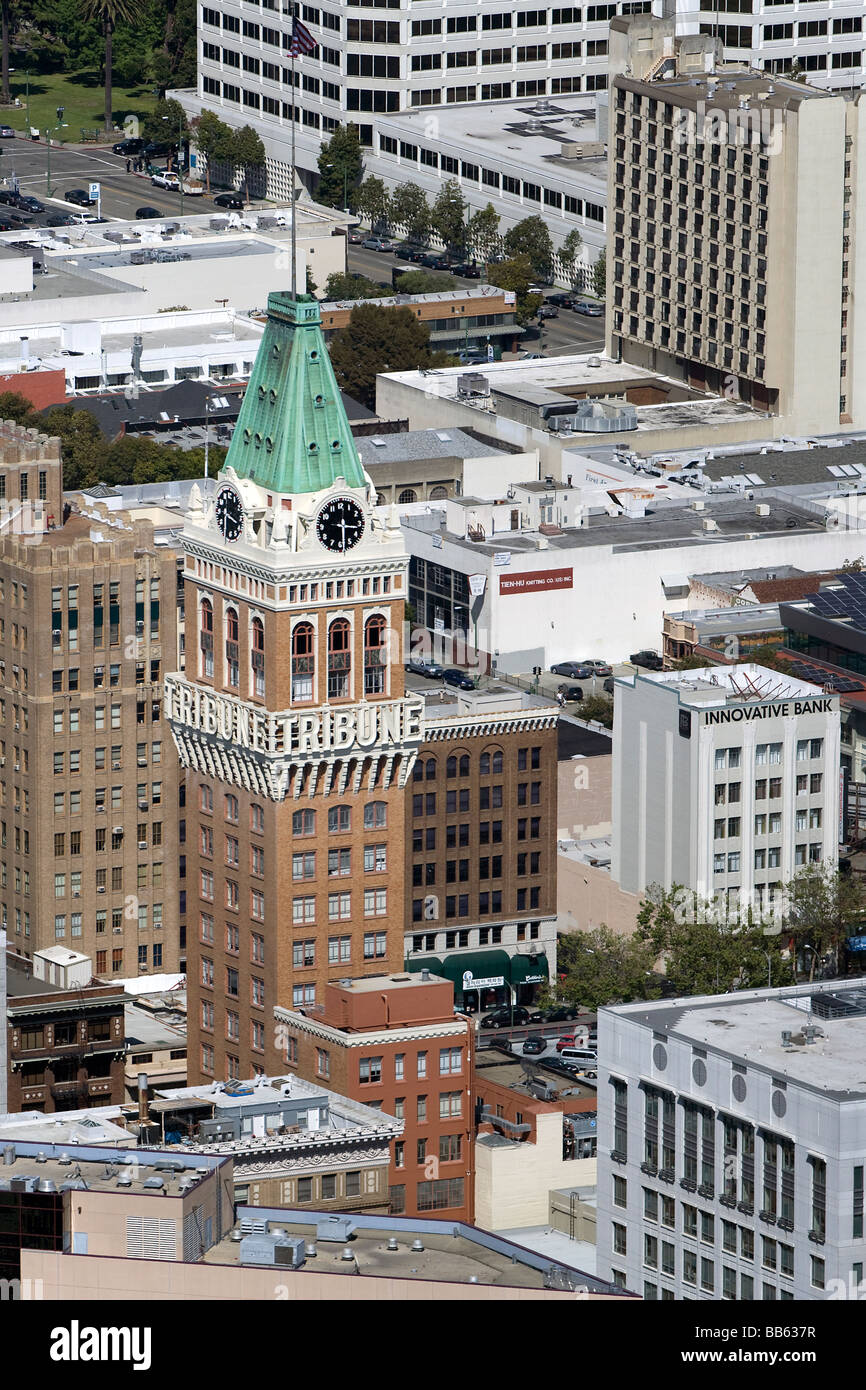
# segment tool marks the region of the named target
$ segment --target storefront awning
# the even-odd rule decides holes
[[[512,957],[510,962],[511,972],[510,978],[513,986],[547,983],[549,979],[549,966],[546,954],[538,953],[534,955],[517,955]]]
[[[407,972],[419,972],[423,969],[427,969],[434,974],[440,975],[444,974],[441,960],[433,956],[416,956],[406,959],[406,968]]]
[[[453,981],[457,989],[495,988],[502,984],[508,984],[510,977],[510,964],[508,954],[500,950],[469,952],[445,957],[442,964],[441,973]],[[467,973],[472,979],[463,980]],[[480,985],[472,982],[479,981]]]

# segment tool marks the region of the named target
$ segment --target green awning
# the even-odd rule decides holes
[[[464,975],[469,973],[473,980],[489,981],[494,979],[501,980],[503,984],[508,984],[510,976],[509,958],[506,952],[501,950],[466,952],[445,957],[442,964],[441,973],[452,980],[458,990],[479,988],[470,982],[464,983]],[[481,988],[496,987],[485,983]]]
[[[510,961],[511,973],[510,977],[512,985],[547,983],[549,979],[549,965],[546,955],[542,953],[532,955],[517,955],[512,957]]]
[[[416,956],[406,960],[405,965],[406,972],[419,972],[424,969],[428,969],[434,974],[443,974],[442,962],[439,958],[432,956]]]

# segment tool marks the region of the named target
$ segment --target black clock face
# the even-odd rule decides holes
[[[216,518],[219,528],[226,540],[232,542],[238,539],[243,530],[244,516],[242,503],[240,498],[233,488],[223,487],[218,493],[216,503]]]
[[[351,498],[335,497],[324,506],[317,516],[316,531],[319,540],[327,548],[336,553],[343,553],[357,545],[363,535],[365,526],[364,515],[359,505]]]

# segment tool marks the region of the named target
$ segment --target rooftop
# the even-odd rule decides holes
[[[806,101],[825,99],[836,94],[807,84],[746,68],[739,70],[729,67],[717,74],[685,75],[658,78],[649,82],[625,76],[616,80],[627,89],[644,91],[663,99],[688,107],[709,103],[721,109],[746,114],[753,102],[757,113],[765,109],[794,111]],[[745,111],[741,105],[744,101],[747,105]]]
[[[441,430],[423,429],[378,435],[374,434],[357,437],[356,444],[361,460],[367,469],[375,469],[376,464],[398,464],[436,459],[497,457],[508,451],[496,446],[495,442],[485,442],[458,428],[449,428]]]
[[[522,1058],[502,1052],[494,1045],[490,1047],[476,1050],[475,1067],[479,1083],[493,1082],[523,1096],[543,1102],[566,1100],[575,1101],[575,1115],[590,1108],[594,1113],[597,1103],[597,1087],[574,1077],[568,1077],[556,1071],[546,1068],[543,1061],[530,1057]]]
[[[559,718],[557,727],[558,743],[558,761],[564,761],[577,758],[612,754],[612,731],[589,728],[586,724],[572,717],[563,715]]]
[[[419,294],[399,294],[370,301],[365,299],[360,300],[322,301],[320,307],[323,315],[339,310],[350,310],[359,304],[374,302],[376,307],[398,307],[410,305],[420,306],[427,304],[441,305],[445,306],[465,303],[471,301],[477,306],[491,299],[504,299],[505,303],[513,307],[517,299],[514,293],[490,284],[484,284],[479,286],[455,290],[448,290]],[[408,266],[405,273],[410,273]]]
[[[826,483],[835,489],[846,484],[857,486],[866,478],[866,439],[830,437],[813,441],[785,441],[762,445],[758,451],[717,451],[703,462],[702,471],[710,481],[721,481],[748,475],[753,486],[779,486],[814,483]]]
[[[642,1027],[709,1048],[712,1052],[740,1061],[842,1102],[866,1099],[866,991],[861,980],[839,980],[804,986],[744,991],[735,995],[687,997],[679,1000],[629,1004],[601,1011],[601,1021],[608,1012],[623,1016]],[[810,1040],[806,1030],[810,1023],[818,1030]]]
[[[157,1150],[119,1148],[115,1151],[79,1143],[65,1148],[56,1142],[29,1141],[3,1144],[0,1168],[0,1190],[10,1190],[9,1184],[17,1179],[31,1180],[35,1191],[63,1191],[65,1186],[94,1190],[181,1196],[209,1172],[219,1165],[220,1159],[195,1152],[171,1157]]]
[[[110,1144],[123,1147],[134,1147],[136,1142],[134,1134],[122,1127],[122,1106],[105,1105],[94,1109],[45,1114],[40,1112],[26,1111],[0,1116],[0,1139],[4,1144],[20,1140],[35,1144],[71,1145],[90,1144]],[[5,1175],[0,1166],[0,1179]]]
[[[740,663],[732,666],[712,666],[700,669],[658,672],[617,678],[618,684],[634,686],[636,679],[671,690],[683,705],[702,708],[775,700],[816,697],[823,693],[821,687],[801,679],[752,663]]]

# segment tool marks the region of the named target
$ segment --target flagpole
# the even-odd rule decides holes
[[[297,99],[295,74],[296,48],[294,27],[295,23],[294,6],[293,9],[291,59],[292,107],[291,152],[291,197],[292,207],[291,230],[291,297],[294,302],[297,297],[296,270],[296,186],[295,153],[296,126],[297,114]]]

